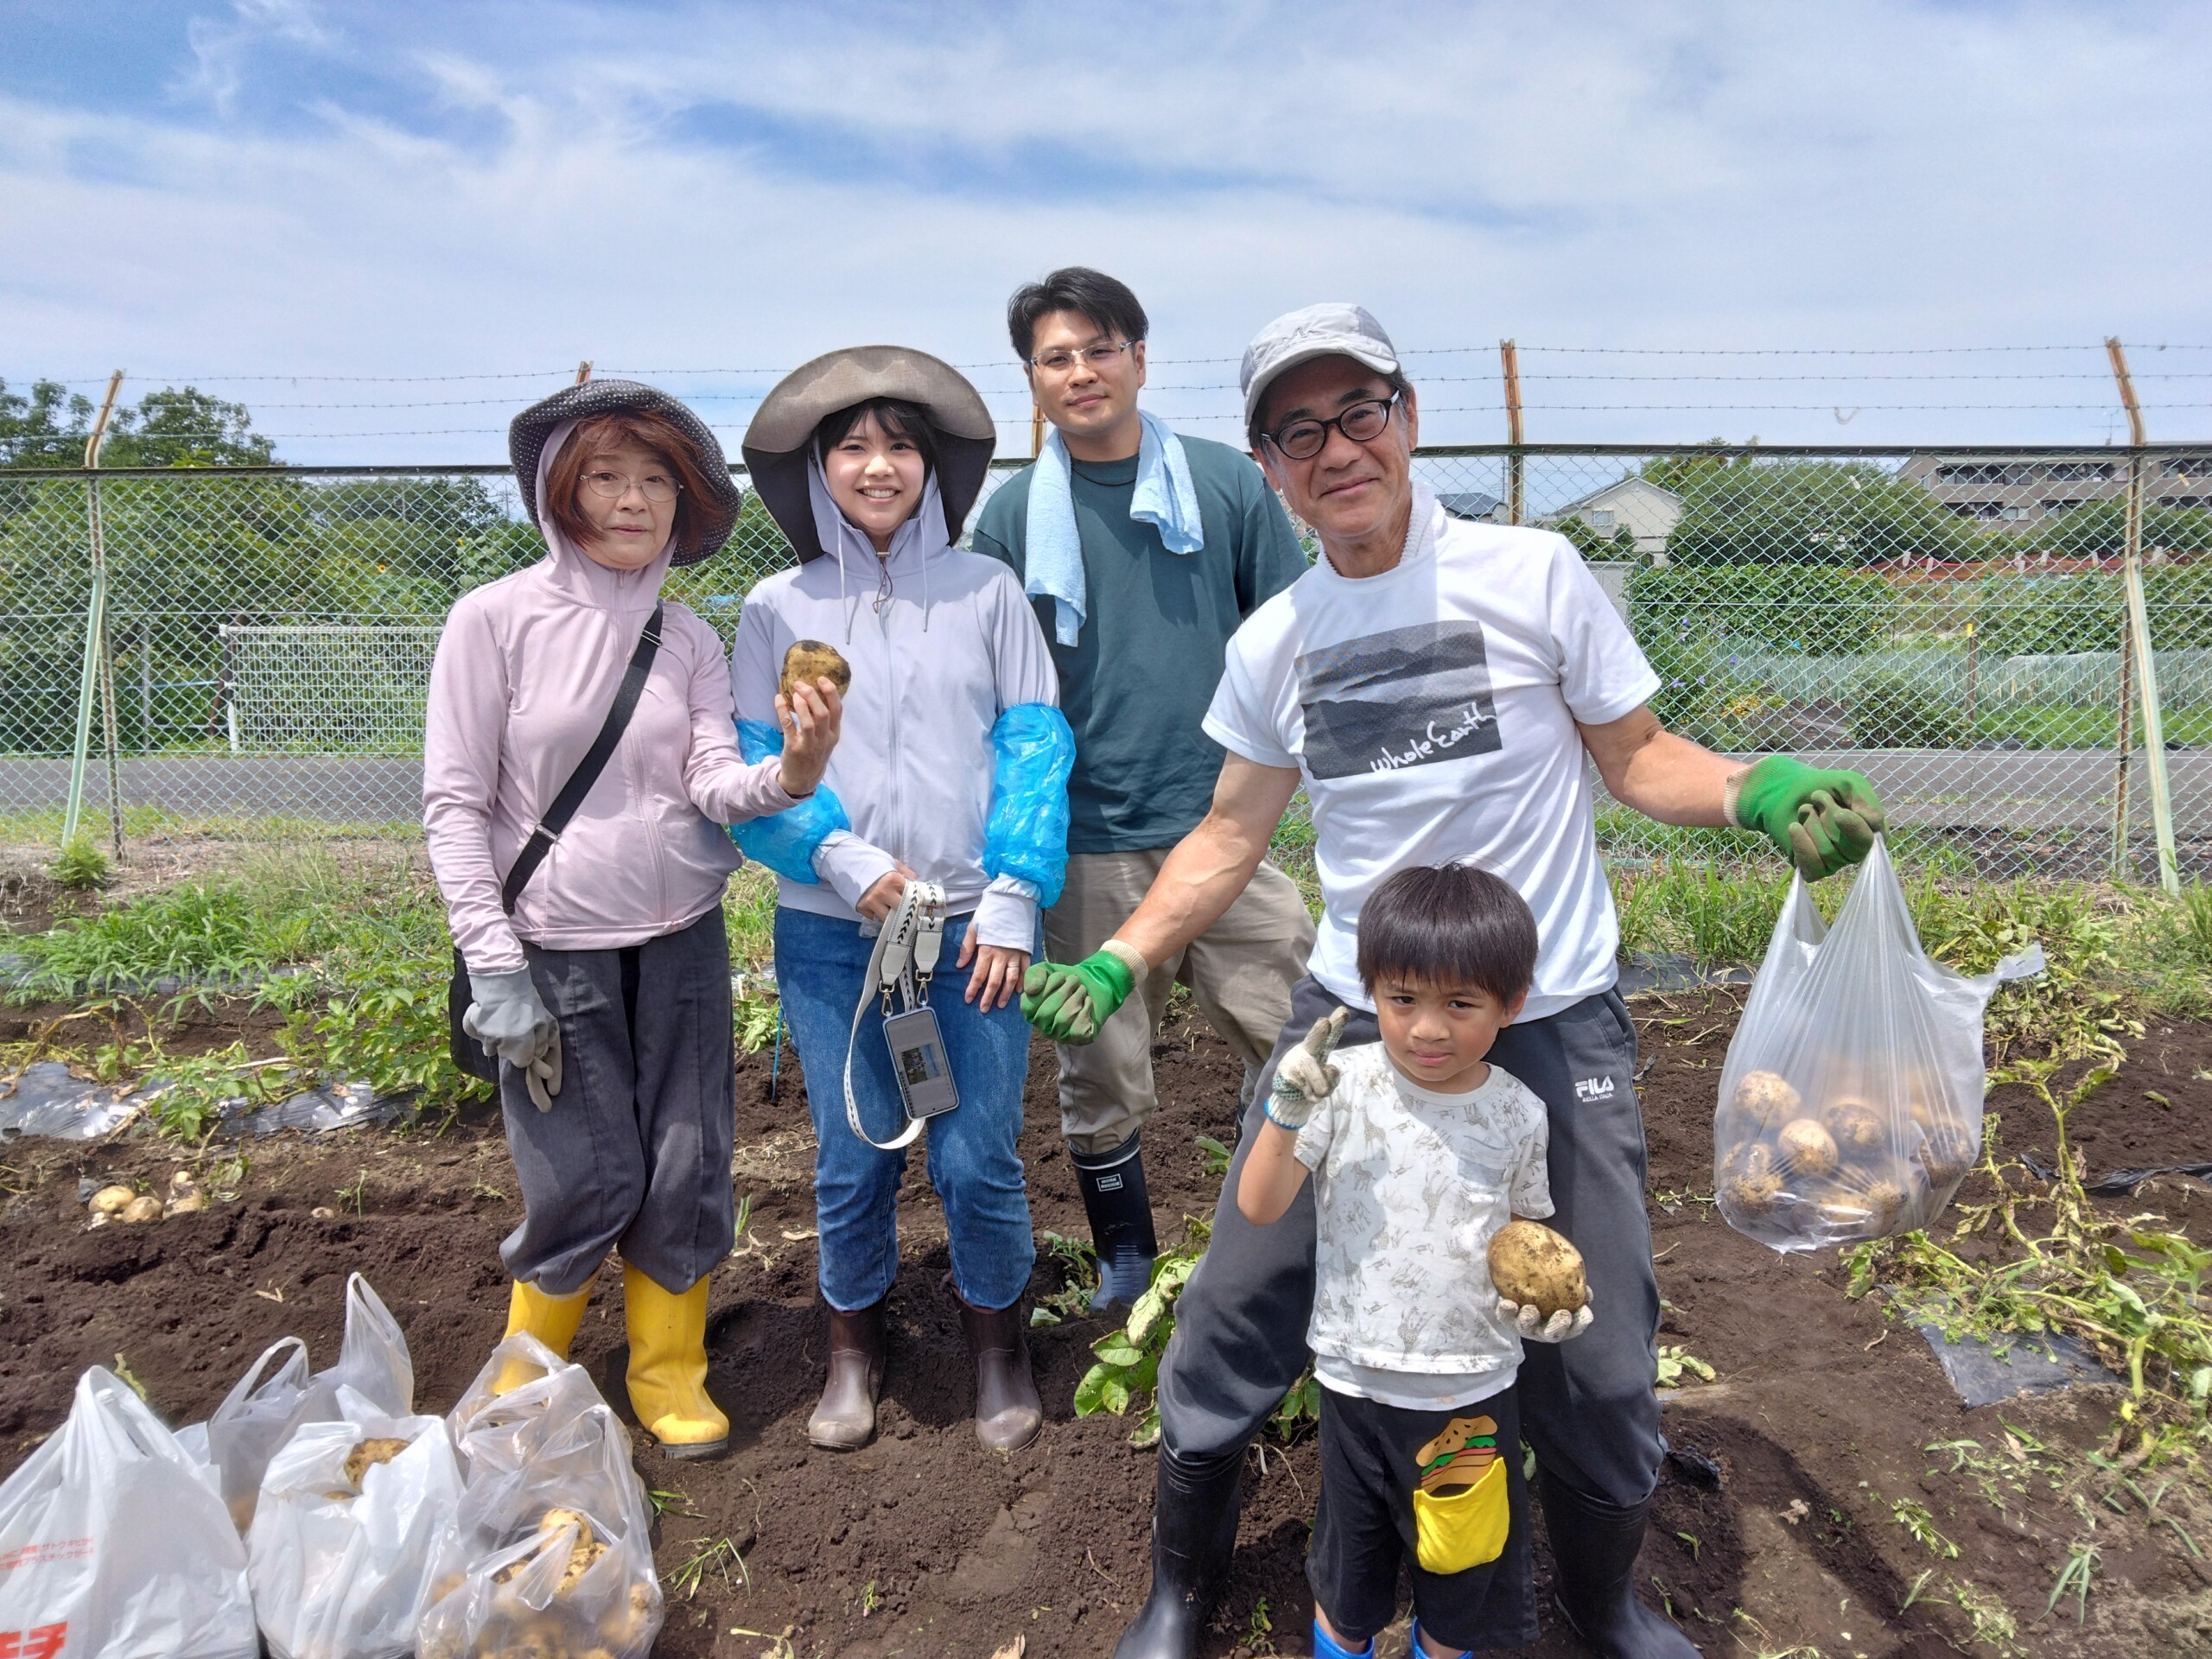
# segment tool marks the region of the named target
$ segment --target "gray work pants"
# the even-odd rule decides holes
[[[673,1294],[687,1290],[728,1254],[734,1243],[734,1052],[729,971],[723,916],[719,906],[683,930],[628,949],[565,951],[524,945],[535,987],[560,1026],[563,1084],[549,1112],[537,1110],[519,1071],[502,1065],[500,1093],[506,1134],[524,1205],[524,1219],[500,1248],[508,1273],[550,1295],[568,1295],[587,1285],[610,1248]]]
[[[1633,1092],[1636,1034],[1622,999],[1610,991],[1501,1032],[1489,1058],[1536,1092],[1548,1108],[1548,1179],[1556,1213],[1549,1224],[1570,1238],[1585,1257],[1595,1319],[1584,1335],[1560,1344],[1528,1344],[1518,1381],[1522,1430],[1541,1465],[1577,1490],[1622,1507],[1641,1503],[1654,1490],[1662,1454],[1654,1351],[1660,1313],[1644,1199],[1646,1159],[1642,1120]],[[1205,1257],[1182,1294],[1157,1387],[1164,1443],[1180,1459],[1204,1461],[1241,1452],[1311,1359],[1306,1343],[1313,1291],[1315,1211],[1309,1182],[1281,1220],[1262,1228],[1243,1219],[1233,1196],[1277,1061],[1339,1001],[1309,975],[1293,988],[1292,1012],[1244,1121]],[[1352,1009],[1342,1041],[1349,1046],[1378,1040],[1374,1014]]]

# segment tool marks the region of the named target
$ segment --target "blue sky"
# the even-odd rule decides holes
[[[2154,436],[2212,435],[2212,326],[2202,158],[2212,152],[2212,9],[2179,4],[1593,3],[1577,7],[1234,0],[1207,6],[421,3],[12,0],[0,85],[0,376],[90,380],[123,365],[135,391],[183,377],[249,403],[286,456],[303,460],[497,459],[505,416],[585,357],[691,395],[731,440],[772,372],[839,344],[896,339],[969,365],[1021,445],[1027,412],[998,317],[1014,284],[1061,262],[1096,263],[1136,285],[1154,317],[1152,405],[1195,432],[1234,435],[1234,358],[1270,315],[1319,297],[1361,300],[1391,327],[1421,382],[1431,441],[1501,438],[1496,340],[1522,342],[1530,438],[2107,439],[2117,429],[2099,340],[2115,331],[2132,344]],[[2065,348],[1890,357],[1690,356],[1751,347],[1996,347]]]

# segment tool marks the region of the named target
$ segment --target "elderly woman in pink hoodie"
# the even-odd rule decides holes
[[[620,1249],[630,1347],[627,1386],[639,1422],[673,1456],[711,1456],[727,1448],[728,1421],[705,1392],[708,1272],[733,1246],[734,1057],[729,971],[721,903],[728,874],[741,861],[722,826],[789,809],[816,790],[837,735],[842,707],[828,681],[777,699],[782,753],[748,766],[737,747],[729,673],[718,635],[688,608],[659,599],[666,571],[718,552],[735,524],[741,499],[715,437],[683,404],[641,384],[597,380],[565,391],[518,416],[509,438],[517,478],[549,549],[543,561],[461,597],[442,633],[430,683],[425,745],[425,823],[430,860],[468,976],[467,1032],[499,1058],[503,1115],[526,1213],[500,1253],[514,1281],[507,1332],[528,1332],[565,1357],[601,1262]],[[626,724],[570,818],[550,836],[543,823],[608,724],[610,709],[641,667]]]

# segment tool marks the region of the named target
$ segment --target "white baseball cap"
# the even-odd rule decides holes
[[[1363,308],[1347,302],[1321,302],[1288,313],[1267,324],[1254,339],[1243,356],[1240,373],[1247,428],[1255,419],[1268,386],[1285,371],[1317,357],[1345,355],[1380,374],[1396,375],[1402,373],[1395,347],[1381,324]]]

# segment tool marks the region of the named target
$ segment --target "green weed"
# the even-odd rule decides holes
[[[741,1584],[749,1591],[749,1574],[741,1550],[733,1538],[728,1536],[698,1541],[691,1554],[677,1564],[663,1580],[671,1588],[687,1600],[693,1599],[710,1574],[719,1576],[728,1588],[736,1588]],[[737,1580],[730,1578],[733,1566],[736,1569]]]
[[[2056,1059],[2017,1059],[1990,1080],[2024,1087],[2050,1110],[2056,1134],[2056,1179],[2044,1182],[2018,1164],[1986,1152],[1980,1172],[1995,1195],[1984,1204],[1959,1205],[1955,1238],[1984,1236],[2001,1247],[1971,1260],[1923,1232],[1859,1246],[1845,1254],[1854,1297],[1884,1283],[1897,1289],[1912,1317],[1933,1319],[1953,1332],[2000,1341],[2011,1336],[2061,1331],[2083,1341],[2128,1382],[2113,1448],[2139,1428],[2144,1437],[2134,1463],[2169,1448],[2164,1425],[2182,1434],[2204,1435],[2208,1397],[2212,1397],[2212,1311],[2205,1303],[2212,1254],[2177,1232],[2154,1229],[2152,1217],[2108,1220],[2094,1211],[2083,1190],[2084,1160],[2067,1135],[2069,1115],[2113,1080],[2113,1067],[2100,1065],[2061,1090]]]
[[[1669,861],[1639,872],[1617,874],[1615,884],[1624,951],[1681,954],[1707,965],[1756,963],[1763,957],[1788,888],[1786,880],[1770,869]]]
[[[1912,1499],[1898,1499],[1891,1503],[1892,1516],[1896,1522],[1932,1554],[1945,1560],[1956,1560],[1961,1553],[1959,1546],[1936,1529],[1932,1514],[1924,1504]]]
[[[1657,1351],[1656,1385],[1661,1388],[1681,1387],[1687,1376],[1709,1382],[1716,1380],[1717,1373],[1713,1366],[1689,1352],[1685,1344],[1661,1344]]]
[[[1064,1281],[1060,1288],[1039,1299],[1031,1311],[1032,1326],[1047,1326],[1084,1315],[1101,1280],[1095,1250],[1088,1242],[1048,1230],[1042,1234],[1048,1258],[1060,1267]]]
[[[60,887],[74,891],[90,891],[106,887],[110,877],[108,857],[90,836],[79,834],[65,843],[48,866],[48,874]]]
[[[1185,1244],[1158,1256],[1147,1290],[1136,1300],[1125,1326],[1101,1338],[1092,1345],[1096,1361],[1078,1383],[1073,1400],[1077,1415],[1090,1415],[1101,1410],[1124,1416],[1135,1407],[1143,1408],[1130,1443],[1142,1447],[1155,1444],[1159,1434],[1159,1414],[1153,1398],[1160,1358],[1173,1332],[1174,1303],[1201,1257],[1210,1229],[1205,1223],[1192,1221]]]

